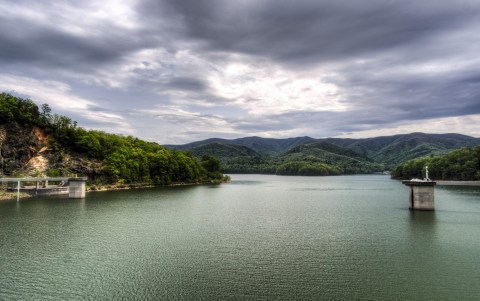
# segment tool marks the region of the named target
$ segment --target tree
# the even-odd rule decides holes
[[[471,148],[465,148],[456,150],[446,155],[442,156],[425,157],[405,162],[396,167],[392,171],[392,177],[406,179],[414,177],[421,178],[425,169],[425,166],[429,165],[429,170],[430,178],[436,180],[477,180],[480,173],[480,147],[475,147]]]
[[[51,111],[52,111],[50,107],[47,103],[41,105],[41,115],[44,120],[48,121],[51,115]]]
[[[202,158],[202,162],[201,163],[203,168],[208,172],[216,172],[220,171],[220,161],[216,158],[208,155],[204,155]]]

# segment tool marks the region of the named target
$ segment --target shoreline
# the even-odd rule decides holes
[[[126,190],[147,188],[162,187],[176,187],[183,186],[206,185],[218,185],[223,183],[227,183],[230,181],[223,181],[219,182],[215,181],[208,181],[206,182],[182,183],[174,183],[167,185],[157,185],[149,183],[123,184],[92,185],[86,187],[86,192],[102,192],[107,191]],[[5,201],[15,201],[17,198],[17,191],[12,192],[4,190],[0,190],[0,202]],[[23,199],[36,197],[39,195],[32,194],[25,192],[20,192],[20,196],[19,199]],[[43,196],[48,196],[47,194]]]
[[[193,185],[218,185],[224,183],[228,183],[229,181],[211,181],[207,182],[202,182],[186,183],[182,182],[178,183],[174,183],[167,185],[157,185],[149,183],[123,184],[90,185],[86,187],[86,192],[99,192],[121,190],[126,190],[147,188],[164,187],[195,186]],[[440,186],[480,186],[480,181],[455,181],[439,180],[435,180],[436,184]],[[17,199],[17,192],[0,191],[0,202],[5,201],[12,201]],[[21,192],[19,198],[22,199],[35,197],[37,196],[25,192]]]
[[[480,186],[480,181],[455,181],[437,180],[433,180],[438,184],[436,185],[447,186]]]
[[[223,183],[227,183],[230,181],[206,181],[204,182],[196,182],[188,183],[182,182],[174,183],[166,185],[158,185],[150,183],[143,183],[121,184],[116,184],[96,185],[86,186],[86,192],[93,192],[108,191],[121,190],[140,189],[144,188],[165,187],[191,186],[198,185],[218,185]]]
[[[224,183],[229,183],[224,181],[220,182],[205,182],[183,183],[174,183],[166,185],[159,185],[148,183],[126,184],[119,184],[95,185],[86,187],[86,192],[94,192],[109,191],[121,190],[140,189],[145,188],[166,187],[164,188],[173,187],[184,186],[207,185],[218,185]]]
[[[0,202],[7,201],[15,201],[17,198],[17,192],[0,191]],[[24,192],[21,192],[20,195],[19,199],[22,199],[34,197],[35,196]]]

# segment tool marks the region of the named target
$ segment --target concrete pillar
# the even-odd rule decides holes
[[[435,210],[434,205],[434,187],[436,184],[436,182],[430,181],[403,181],[402,183],[410,187],[409,196],[409,209],[412,210],[431,210],[429,211]]]
[[[69,178],[69,198],[85,198],[86,186],[87,177],[81,177],[79,178]]]

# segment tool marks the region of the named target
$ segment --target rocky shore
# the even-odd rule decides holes
[[[86,192],[122,190],[137,189],[156,187],[170,187],[181,186],[202,185],[206,185],[213,184],[213,185],[230,182],[230,178],[226,177],[224,181],[208,181],[204,182],[182,183],[173,183],[169,185],[156,185],[149,183],[118,184],[90,185],[86,187]],[[0,201],[17,200],[17,191],[6,191],[5,187],[0,187]],[[20,199],[27,198],[35,196],[25,192],[20,192]]]
[[[226,183],[230,182],[230,177],[226,177],[224,181],[212,181],[198,182],[186,183],[182,182],[178,183],[174,183],[167,185],[156,185],[149,183],[144,183],[122,184],[118,184],[96,185],[87,185],[86,190],[87,192],[98,191],[122,190],[131,189],[136,189],[156,187],[166,187],[185,186],[200,185],[217,184]]]
[[[3,201],[17,200],[17,193],[15,192],[11,192],[2,190],[1,192],[0,190],[0,202]],[[20,196],[21,199],[26,198],[32,197],[33,196],[27,193],[22,192],[21,191]]]

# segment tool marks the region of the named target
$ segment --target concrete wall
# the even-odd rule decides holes
[[[69,179],[69,198],[85,198],[86,184],[86,180],[79,178],[71,178],[73,179]]]
[[[410,201],[409,208],[413,210],[434,210],[434,186],[419,186],[411,185],[410,188]]]

